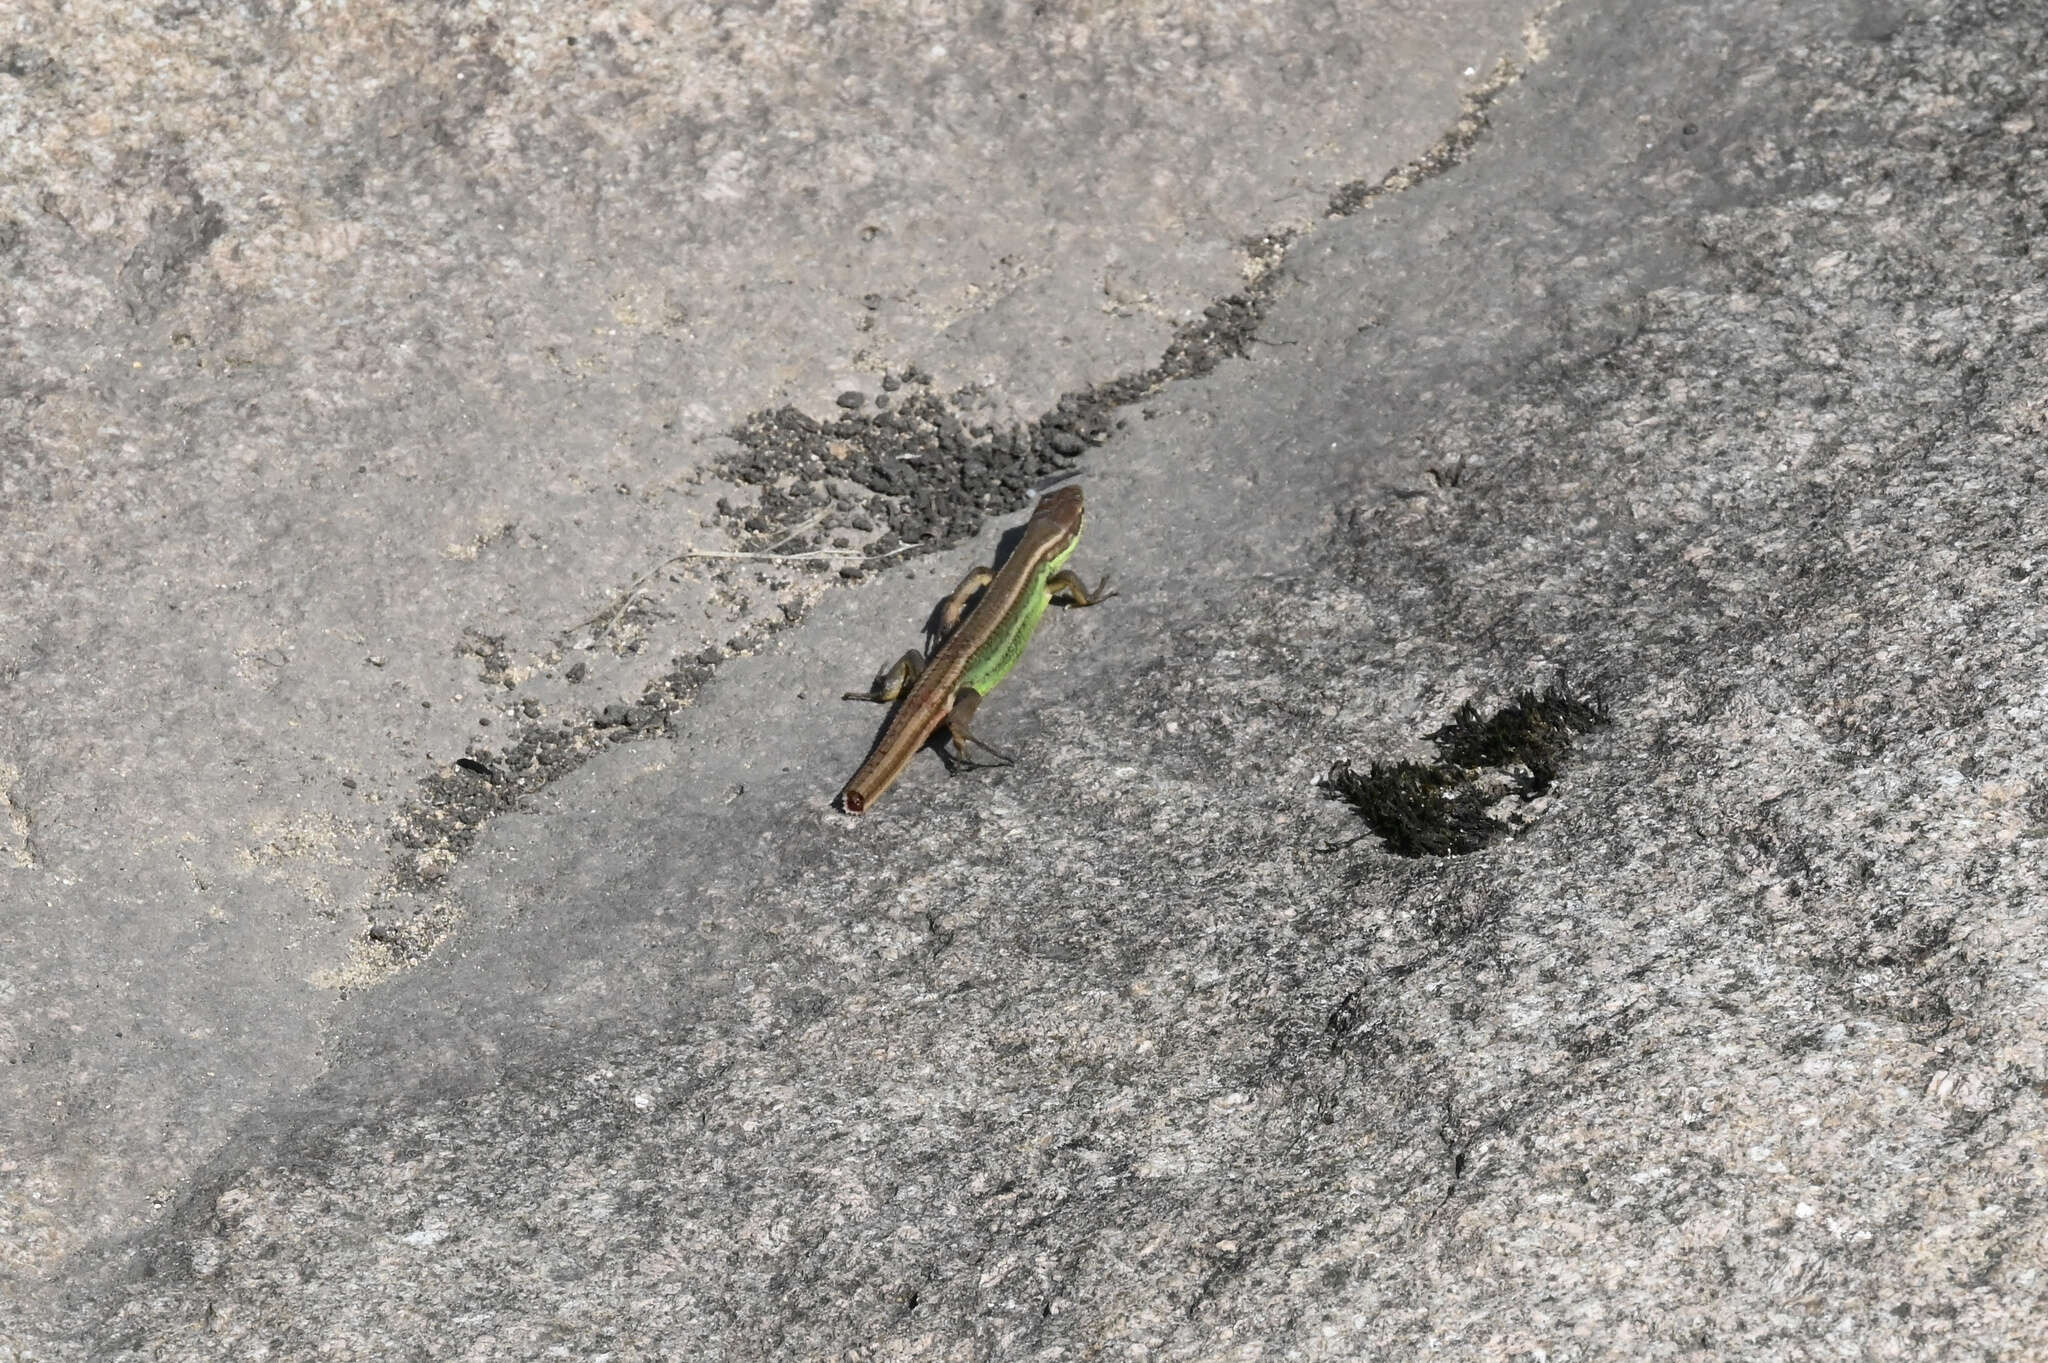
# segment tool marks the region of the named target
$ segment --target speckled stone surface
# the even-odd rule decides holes
[[[445,889],[480,828],[580,762],[633,738],[659,743],[717,662],[757,650],[840,582],[830,574],[743,575],[678,552],[733,549],[707,471],[749,414],[784,403],[830,413],[833,395],[916,365],[992,412],[1038,409],[1054,392],[1156,354],[1176,328],[1243,279],[1245,234],[1311,219],[1336,185],[1394,167],[1454,120],[1467,70],[1522,51],[1523,6],[1474,0],[1445,15],[1277,5],[969,6],[29,4],[0,8],[0,905],[0,1336],[92,1246],[146,1227],[239,1121],[315,1076],[358,991],[441,942],[460,909]]]
[[[2048,10],[1971,4],[1847,8],[1731,4],[1566,8],[1469,162],[1301,239],[1246,358],[1159,394],[1094,455],[1082,568],[1112,567],[1125,595],[1056,621],[975,723],[1018,748],[1018,767],[951,780],[925,764],[860,821],[825,806],[872,730],[821,702],[882,653],[873,619],[911,620],[976,553],[830,599],[773,650],[726,663],[668,741],[618,747],[487,829],[450,887],[461,925],[426,960],[364,993],[321,1052],[324,1072],[248,1117],[142,1234],[81,1257],[59,1322],[13,1348],[20,1358],[838,1358],[2028,1359],[2048,1352],[2041,1274],[2048,1041],[2042,760],[2048,338]],[[1502,794],[1522,831],[1468,857],[1397,857],[1315,787],[1331,762],[1429,758],[1439,725],[1560,678],[1608,706],[1537,799]]]

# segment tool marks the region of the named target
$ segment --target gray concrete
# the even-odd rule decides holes
[[[619,594],[683,547],[734,548],[706,519],[726,488],[702,482],[729,426],[781,402],[830,412],[835,392],[911,363],[1005,411],[1158,352],[1177,321],[1240,279],[1243,235],[1313,217],[1334,184],[1394,166],[1454,116],[1465,69],[1521,50],[1519,5],[1466,3],[1455,22],[1390,13],[1347,21],[1323,5],[1158,7],[1135,19],[970,6],[903,23],[894,6],[481,11],[90,5],[9,6],[0,32],[0,767],[0,1301],[64,1280],[74,1253],[147,1226],[240,1120],[319,1074],[361,988],[439,941],[456,909],[438,890],[461,850],[428,783],[474,745],[567,720],[570,745],[545,753],[550,773],[608,740],[588,720],[699,654],[750,648],[836,578],[782,584],[680,568],[614,613]]]
[[[681,391],[648,339],[545,372],[508,335],[583,336],[616,262],[570,248],[581,282],[495,284],[473,240],[503,222],[549,244],[547,207],[434,233],[432,180],[656,222],[660,213],[501,128],[570,127],[630,61],[630,16],[586,78],[527,92],[516,25],[438,42],[443,96],[370,96],[339,146],[384,147],[418,187],[353,190],[428,225],[382,269],[236,288],[234,196],[163,165],[127,244],[82,191],[7,238],[19,308],[10,347],[6,747],[8,1113],[0,1169],[14,1357],[1412,1357],[2026,1357],[2042,1353],[2043,1042],[2042,495],[2048,11],[1711,5],[1565,8],[1525,48],[1517,15],[1435,26],[1523,58],[1460,165],[1445,81],[1435,124],[1384,159],[1420,170],[1340,219],[1276,205],[1253,229],[1297,227],[1245,356],[1128,406],[1089,457],[1087,565],[1115,569],[1123,598],[1056,621],[979,723],[1019,752],[1017,769],[949,779],[929,760],[858,822],[827,806],[875,721],[831,699],[891,650],[996,532],[854,590],[767,564],[683,575],[630,630],[576,628],[676,546],[677,517],[731,491],[687,478],[722,455],[653,419]],[[1394,857],[1314,785],[1333,759],[1428,759],[1437,725],[1563,674],[1611,707],[1540,799],[1501,798],[1519,834],[1464,858]],[[1032,417],[1059,391],[1146,365],[1187,303],[1125,351],[1109,324],[1060,368],[1053,302],[923,331],[876,368],[922,365],[951,393],[951,344],[1013,354],[970,405]],[[407,838],[481,718],[524,725],[527,699],[590,751],[460,839]],[[734,386],[702,431],[786,397],[824,417],[841,383],[821,305],[779,346],[733,307]],[[643,726],[588,719],[727,633],[754,629]],[[1324,105],[1280,55],[1314,43],[1306,14],[1259,45],[1240,22],[1245,85]],[[0,64],[24,90],[68,90],[79,63],[10,53]],[[966,275],[960,252],[902,246],[902,289]],[[1107,117],[1067,131],[1096,165],[1136,164]],[[892,188],[979,183],[948,143]],[[1171,275],[1192,300],[1237,288],[1186,261]],[[1189,120],[1160,117],[1162,161],[1205,139]],[[379,904],[432,903],[375,938]],[[1136,60],[1090,78],[1129,99]],[[450,298],[428,297],[404,269],[441,270]],[[173,313],[220,319],[222,350]],[[359,50],[403,68],[384,31]]]

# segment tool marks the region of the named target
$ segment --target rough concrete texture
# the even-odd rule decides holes
[[[428,958],[351,1000],[308,1083],[253,1112],[143,1233],[67,1260],[64,1310],[11,1345],[16,1357],[1207,1358],[2029,1358],[2045,1353],[2043,840],[2042,371],[2048,359],[2048,8],[1967,4],[1834,7],[1713,4],[1567,7],[1465,163],[1293,242],[1246,357],[1149,397],[1093,454],[1085,564],[1113,567],[1124,597],[1056,621],[976,724],[1019,750],[1017,768],[950,780],[924,763],[860,821],[825,806],[873,728],[827,704],[976,552],[829,597],[767,652],[724,661],[662,740],[616,746],[489,824],[447,886],[458,926]],[[1607,707],[1540,792],[1503,772],[1495,812],[1520,832],[1464,857],[1395,856],[1316,785],[1331,763],[1442,759],[1427,737],[1458,714],[1558,680]],[[84,1128],[46,1150],[104,1150]]]
[[[702,481],[749,414],[787,402],[829,414],[835,393],[914,362],[998,413],[1155,355],[1206,302],[1241,282],[1248,232],[1310,220],[1336,185],[1392,167],[1455,119],[1466,70],[1521,51],[1522,5],[1473,0],[1446,17],[1315,5],[1157,5],[1051,12],[1040,6],[271,6],[32,3],[0,9],[0,886],[0,1318],[90,1242],[139,1230],[246,1112],[315,1075],[347,994],[430,950],[457,912],[443,888],[482,824],[622,738],[659,738],[720,659],[756,648],[838,581],[828,573],[737,576],[679,550],[741,548],[711,525],[725,493],[743,507],[757,493]]]

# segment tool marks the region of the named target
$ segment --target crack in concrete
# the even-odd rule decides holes
[[[980,534],[988,517],[1010,514],[1028,503],[1035,483],[1074,472],[1082,456],[1124,424],[1118,413],[1174,383],[1201,378],[1248,351],[1285,272],[1287,253],[1308,233],[1281,227],[1244,240],[1243,287],[1210,303],[1198,318],[1177,326],[1156,365],[1066,393],[1038,418],[1002,428],[975,418],[983,394],[973,386],[934,396],[931,376],[914,367],[881,375],[872,415],[868,393],[841,393],[838,416],[821,420],[790,406],[748,414],[730,433],[739,450],[713,466],[714,474],[758,493],[752,508],[719,502],[718,518],[745,544],[774,546],[799,570],[823,574],[835,549],[858,554],[838,567],[839,577],[855,581],[886,560],[920,558]],[[363,988],[424,959],[454,928],[460,911],[441,887],[490,821],[617,743],[667,735],[726,653],[709,648],[693,660],[679,657],[631,703],[600,706],[550,724],[526,723],[501,753],[474,740],[463,757],[420,779],[392,825],[390,867],[370,899],[366,922],[344,966],[315,980],[341,990]],[[1411,189],[1461,166],[1485,134],[1491,108],[1547,50],[1542,21],[1558,7],[1551,3],[1524,24],[1522,60],[1500,59],[1483,80],[1460,95],[1461,113],[1434,144],[1377,181],[1350,181],[1332,193],[1325,219],[1350,217],[1379,197]],[[456,648],[479,659],[485,683],[517,688],[500,639],[471,631]],[[757,646],[804,617],[799,600],[728,646]]]

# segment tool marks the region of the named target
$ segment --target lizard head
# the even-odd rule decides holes
[[[1078,536],[1083,522],[1083,499],[1080,486],[1069,483],[1054,490],[1041,499],[1033,513],[1032,520],[1052,523],[1068,536]]]

